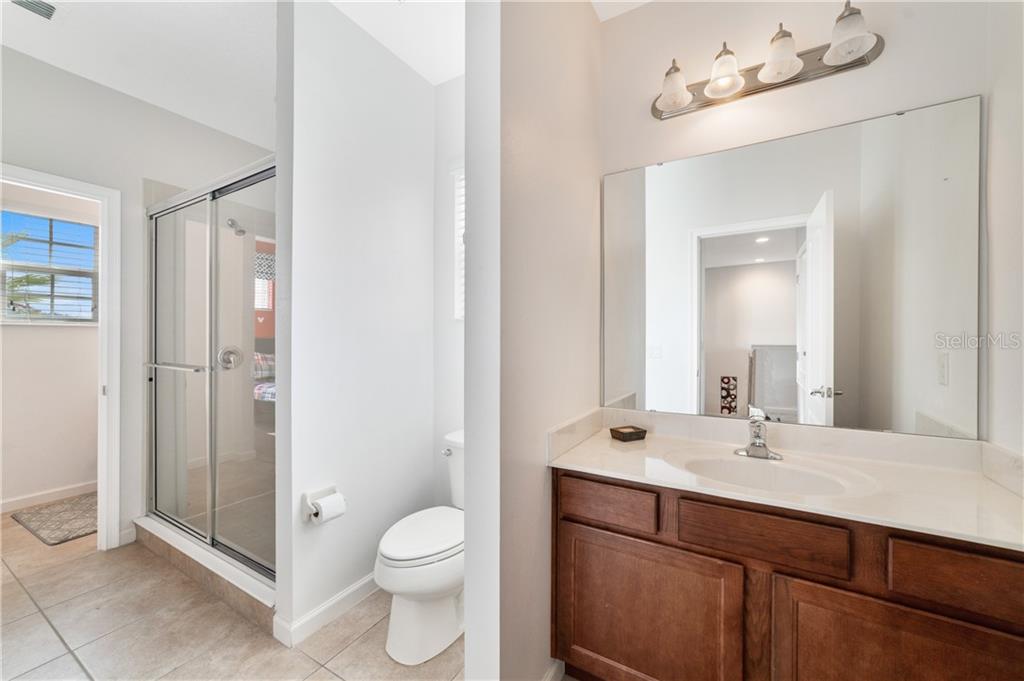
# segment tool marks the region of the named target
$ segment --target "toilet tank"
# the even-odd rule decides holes
[[[451,450],[451,455],[446,457],[448,465],[452,501],[452,505],[460,509],[464,509],[464,430],[459,430],[447,434],[444,438],[444,446],[447,450]]]

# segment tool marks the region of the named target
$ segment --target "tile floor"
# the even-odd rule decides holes
[[[0,670],[2,679],[76,680],[81,679],[124,679],[134,681],[159,678],[189,681],[237,679],[381,681],[386,680],[449,681],[462,678],[463,642],[461,638],[440,655],[419,667],[404,667],[392,661],[384,650],[390,602],[388,595],[378,591],[292,650],[259,630],[172,565],[137,543],[106,552],[95,551],[95,534],[54,547],[45,546],[7,515],[2,517],[0,601]]]

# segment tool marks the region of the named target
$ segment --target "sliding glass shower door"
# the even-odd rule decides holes
[[[266,575],[274,574],[275,406],[276,402],[274,325],[276,258],[273,168],[185,199],[152,215],[152,252],[151,471],[151,511]]]

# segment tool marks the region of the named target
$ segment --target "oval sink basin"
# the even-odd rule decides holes
[[[784,463],[738,458],[734,460],[718,459],[700,459],[687,462],[684,466],[686,470],[698,476],[729,484],[787,494],[814,495],[828,496],[842,494],[847,490],[840,481],[830,476],[790,466]]]

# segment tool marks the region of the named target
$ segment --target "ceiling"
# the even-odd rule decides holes
[[[47,63],[271,150],[275,139],[274,123],[276,15],[274,2],[61,2],[51,22],[7,2],[2,2],[2,44]]]
[[[800,227],[761,232],[734,234],[701,238],[701,258],[703,266],[709,268],[766,263],[795,260],[805,232],[804,228]],[[768,239],[760,243],[756,242],[757,238]]]
[[[94,2],[56,2],[58,9],[50,22],[6,1],[2,2],[2,44],[57,67],[271,150],[275,139],[276,10],[274,2],[250,1],[163,2],[110,0]],[[336,7],[432,84],[439,84],[465,73],[465,3],[461,0],[379,0],[375,2],[332,2]],[[596,14],[603,22],[646,3],[640,1],[592,0]]]
[[[371,3],[365,1],[333,2],[333,4],[363,29],[433,85],[439,84],[463,74],[465,70],[465,3],[460,0],[380,0]]]

